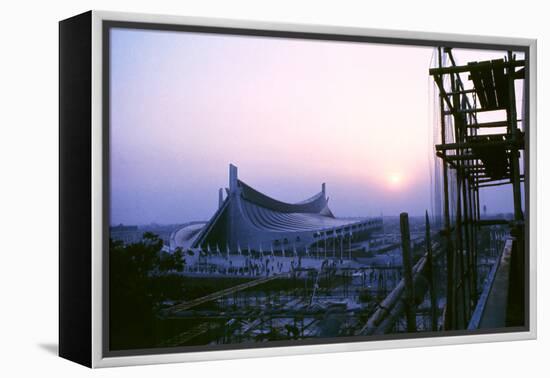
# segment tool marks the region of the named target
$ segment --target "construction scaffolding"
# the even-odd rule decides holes
[[[440,173],[443,179],[442,232],[447,268],[446,304],[444,314],[444,328],[448,330],[467,329],[475,311],[485,312],[478,300],[488,282],[481,282],[478,276],[480,263],[478,234],[481,227],[496,225],[510,225],[510,237],[514,237],[514,283],[508,282],[509,287],[523,285],[524,233],[524,217],[522,209],[522,183],[525,179],[522,153],[525,148],[523,119],[518,119],[517,89],[516,81],[525,81],[525,61],[517,59],[512,50],[502,59],[469,63],[465,65],[457,65],[451,48],[438,47],[437,52],[437,66],[429,70],[438,90],[440,143],[435,145],[436,156],[442,164]],[[512,185],[514,211],[513,219],[483,219],[480,212],[480,191],[486,187]],[[518,293],[508,297],[508,301],[522,301],[522,291],[515,287],[509,291]],[[506,325],[522,323],[521,315],[508,316]]]
[[[524,221],[522,195],[522,184],[525,180],[525,168],[522,154],[525,149],[525,117],[518,119],[518,108],[524,113],[525,107],[521,90],[525,90],[525,61],[517,59],[512,50],[502,59],[457,65],[452,48],[438,47],[435,52],[435,63],[429,71],[437,88],[434,93],[437,104],[434,109],[435,127],[434,139],[435,171],[432,215],[437,233],[432,234],[427,213],[423,255],[411,266],[410,245],[407,213],[401,215],[401,226],[404,278],[382,302],[357,334],[368,335],[402,332],[418,332],[418,322],[431,321],[431,326],[422,328],[431,331],[478,329],[494,329],[525,325],[525,284]],[[505,185],[512,186],[513,217],[503,214],[499,217],[481,215],[480,192],[487,188]],[[444,283],[437,280],[445,275]],[[439,298],[444,299],[441,309]]]

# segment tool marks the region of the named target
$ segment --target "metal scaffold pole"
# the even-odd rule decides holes
[[[433,254],[431,242],[431,233],[428,213],[426,210],[425,217],[425,236],[426,250],[428,269],[428,278],[430,298],[431,322],[431,331],[437,331],[438,325],[438,313],[437,300],[435,286],[435,272],[434,267]]]
[[[400,225],[402,246],[403,270],[405,285],[406,307],[407,332],[416,332],[416,312],[413,277],[412,270],[412,260],[410,248],[410,234],[408,214],[406,213],[400,213]]]
[[[455,301],[454,280],[454,251],[451,238],[450,209],[449,196],[448,164],[445,158],[442,162],[443,168],[444,205],[444,227],[443,231],[444,235],[447,266],[447,283],[446,304],[444,324],[445,329],[454,329],[454,305]],[[441,129],[441,139],[442,143],[446,143],[446,126],[444,110],[445,108],[444,98],[441,94],[439,97]],[[438,46],[438,62],[439,68],[443,68],[443,55],[442,48]],[[446,151],[443,151],[443,156],[446,156]],[[440,85],[443,85],[442,80]]]

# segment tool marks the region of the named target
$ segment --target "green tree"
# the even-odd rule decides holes
[[[184,269],[185,263],[182,251],[178,249],[173,253],[163,252],[163,241],[155,234],[146,231],[141,242],[125,245],[121,241],[110,240],[109,264],[109,309],[110,347],[114,350],[153,347],[155,342],[155,336],[154,327],[156,314],[164,301],[178,298],[181,294],[184,278],[177,274]]]

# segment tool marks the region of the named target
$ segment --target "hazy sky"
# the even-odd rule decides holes
[[[320,191],[322,181],[326,182],[330,207],[337,216],[393,215],[405,211],[418,215],[430,207],[430,177],[433,125],[429,93],[432,83],[428,74],[433,48],[218,35],[209,34],[112,29],[111,34],[111,224],[175,223],[208,219],[217,208],[217,188],[228,186],[228,166],[231,162],[239,167],[239,178],[270,196],[289,202],[298,202]],[[510,190],[493,190],[482,198],[489,211],[509,210]],[[468,59],[477,53],[463,52]]]

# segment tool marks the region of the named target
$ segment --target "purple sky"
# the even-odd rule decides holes
[[[394,215],[404,211],[417,215],[430,208],[430,156],[433,127],[429,91],[432,83],[428,74],[433,48],[216,35],[193,33],[113,29],[111,33],[111,224],[177,223],[208,219],[217,208],[217,188],[228,185],[228,166],[230,162],[238,166],[240,179],[274,198],[290,202],[298,202],[320,191],[321,183],[326,182],[332,210],[338,216]],[[486,204],[489,212],[511,210],[510,189],[482,192],[482,204]],[[463,62],[498,57],[504,54],[462,51]]]

